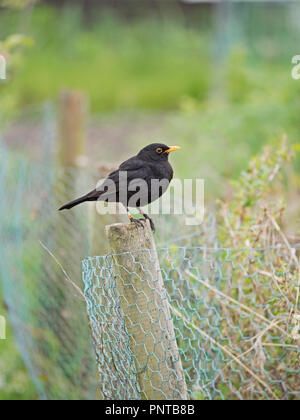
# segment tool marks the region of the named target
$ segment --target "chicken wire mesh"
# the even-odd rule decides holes
[[[122,216],[98,215],[93,204],[79,207],[74,212],[58,213],[57,209],[65,202],[84,193],[89,188],[93,188],[99,179],[106,175],[109,168],[68,168],[58,167],[55,163],[55,146],[56,132],[55,117],[51,108],[48,106],[40,111],[28,112],[29,116],[34,116],[28,136],[24,134],[24,129],[20,130],[24,138],[20,139],[19,133],[14,133],[14,148],[8,147],[0,140],[0,195],[5,198],[0,201],[0,251],[1,255],[0,270],[0,282],[4,304],[13,330],[17,345],[42,399],[96,399],[100,397],[97,373],[97,369],[86,310],[86,304],[71,284],[67,282],[62,267],[70,278],[77,286],[82,287],[81,262],[87,256],[93,254],[103,254],[108,251],[104,231],[105,225],[124,220]],[[157,218],[157,226],[160,233],[158,241],[163,244],[171,240],[184,244],[203,243],[215,244],[216,236],[215,221],[213,215],[209,215],[204,225],[196,231],[191,228],[184,231],[179,216],[169,220],[165,217]],[[26,142],[34,131],[39,142],[37,151],[32,144],[29,157],[18,151],[18,145]],[[173,230],[175,222],[178,230]]]
[[[41,244],[52,250],[58,259],[62,260],[65,268],[76,283],[80,283],[80,262],[72,264],[77,259],[83,258],[90,249],[88,243],[83,234],[87,228],[86,220],[83,214],[73,219],[68,214],[60,218],[56,215],[57,205],[69,183],[70,190],[74,192],[75,171],[52,170],[51,163],[35,164],[2,148],[1,153],[1,167],[0,186],[1,196],[7,198],[0,203],[1,222],[0,227],[1,239],[1,252],[0,279],[4,304],[12,326],[18,348],[42,399],[95,399],[97,394],[94,362],[88,325],[77,320],[86,320],[85,304],[80,300],[72,288],[66,283],[61,270],[56,263],[43,248]],[[74,244],[81,245],[76,247],[76,254],[67,263],[66,253]],[[89,177],[82,174],[83,179]],[[60,185],[55,182],[60,179]]]
[[[145,399],[146,387],[152,386],[152,395],[158,399],[166,399],[171,391],[171,399],[180,399],[180,380],[177,390],[171,380],[178,374],[174,364],[168,364],[169,377],[161,377],[161,387],[157,386],[157,371],[149,369],[149,365],[153,366],[153,358],[157,358],[157,366],[164,366],[168,352],[167,346],[162,352],[157,349],[167,332],[166,323],[171,320],[157,317],[162,308],[156,307],[156,314],[150,310],[155,294],[164,292],[149,288],[149,284],[157,285],[157,278],[161,273],[166,289],[166,297],[169,304],[182,366],[190,398],[216,400],[277,399],[300,400],[300,364],[299,359],[300,345],[299,266],[297,262],[299,246],[292,249],[280,247],[264,249],[228,249],[182,246],[174,245],[157,251],[161,268],[153,273],[149,268],[156,261],[152,251],[146,250],[86,259],[83,263],[83,276],[88,310],[98,365],[102,395],[108,399]],[[132,324],[143,325],[144,341],[137,342],[132,331]],[[130,301],[123,291],[129,286],[134,297]],[[139,354],[146,351],[148,355],[142,367]],[[158,318],[161,329],[158,337],[155,324]],[[146,299],[146,305],[139,306],[141,295]],[[165,392],[165,382],[169,383],[169,394]],[[153,342],[148,346],[149,335]],[[148,372],[141,380],[142,372]]]
[[[81,262],[87,255],[106,254],[107,248],[104,231],[105,225],[123,220],[121,216],[98,216],[93,205],[81,206],[73,212],[58,214],[57,209],[61,204],[83,193],[105,175],[106,167],[101,172],[87,168],[59,168],[54,165],[56,130],[51,110],[47,107],[36,118],[39,122],[38,138],[41,134],[43,140],[38,163],[0,145],[0,193],[5,199],[0,201],[0,216],[1,252],[0,277],[4,301],[19,349],[42,398],[51,399],[141,398],[143,391],[137,377],[136,360],[122,307],[122,297],[117,287],[119,278],[115,255],[86,259],[84,263],[85,296],[88,306],[88,318],[86,312],[86,304],[66,280],[61,268],[45,247],[59,260],[74,283],[81,287]],[[180,216],[154,216],[157,229],[156,239],[162,276],[167,291],[180,357],[190,397],[208,399],[276,399],[299,399],[299,264],[299,247],[295,246],[295,252],[285,248],[224,250],[218,248],[216,222],[213,213],[207,213],[203,224],[198,227],[187,227]],[[137,252],[124,255],[124,267],[131,261],[131,268],[127,273],[135,279],[139,270],[141,279],[147,279]],[[165,391],[158,388],[154,390],[160,398]],[[178,397],[178,389],[173,386],[173,398]],[[105,352],[99,352],[103,343]]]

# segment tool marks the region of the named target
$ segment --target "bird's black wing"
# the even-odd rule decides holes
[[[151,169],[145,162],[140,160],[136,158],[132,158],[120,165],[119,169],[109,174],[107,178],[101,185],[93,194],[104,201],[110,202],[114,202],[117,194],[117,202],[121,198],[120,196],[122,192],[127,191],[133,192],[138,190],[144,186],[143,181],[147,182],[151,179],[152,175]]]
[[[135,179],[145,179],[152,175],[151,174],[150,168],[148,168],[144,161],[142,161],[136,157],[134,157],[124,162],[120,165],[119,169],[111,173],[108,177],[108,179],[112,180],[117,183],[119,181],[121,173],[125,172],[127,176],[127,178],[129,182]]]

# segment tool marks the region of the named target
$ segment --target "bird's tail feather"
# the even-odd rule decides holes
[[[69,210],[78,205],[85,202],[90,201],[95,201],[97,200],[97,196],[96,191],[92,191],[92,192],[86,195],[68,203],[60,208],[59,211],[65,210]]]

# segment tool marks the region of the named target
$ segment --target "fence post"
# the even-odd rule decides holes
[[[79,167],[80,159],[84,153],[85,145],[85,131],[87,119],[88,105],[88,98],[84,92],[76,91],[64,91],[60,94],[59,105],[58,130],[57,146],[58,152],[57,161],[59,169],[58,178],[56,181],[56,199],[58,207],[74,198],[78,193],[77,189],[78,179],[78,173],[74,170]],[[67,213],[59,216],[59,220],[63,220],[63,218],[67,217]]]
[[[62,91],[60,99],[60,122],[59,133],[60,137],[59,152],[59,160],[61,165],[65,167],[77,167],[79,157],[84,153],[85,145],[85,133],[88,109],[88,103],[87,96],[84,92],[76,91]]]
[[[188,400],[188,394],[182,366],[177,345],[175,333],[162,277],[153,235],[148,221],[144,227],[133,224],[116,224],[105,227],[112,253],[114,254],[115,268],[118,269],[117,282],[126,328],[130,338],[130,346],[134,356],[138,382],[141,390],[141,398],[149,400],[158,400],[167,399]]]

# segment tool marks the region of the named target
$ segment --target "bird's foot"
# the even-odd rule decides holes
[[[131,219],[130,217],[130,222],[135,224],[138,225],[142,226],[143,228],[145,227],[143,221],[139,219],[136,219],[132,217]]]
[[[149,220],[152,231],[155,232],[156,228],[155,230],[155,225],[153,221],[147,214],[143,214],[143,217],[147,220]]]

